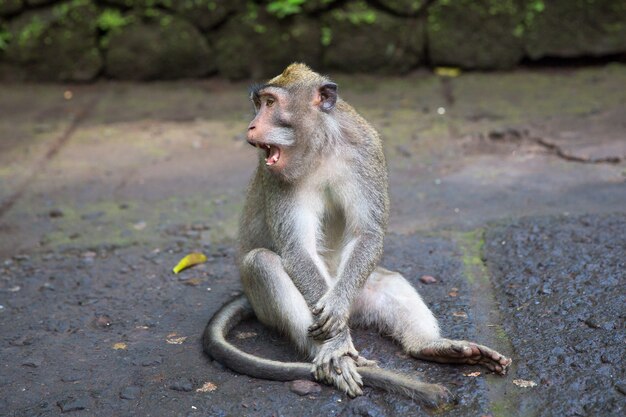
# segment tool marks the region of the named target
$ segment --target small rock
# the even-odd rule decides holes
[[[597,318],[593,317],[590,317],[583,321],[589,327],[595,329],[599,329],[602,327]]]
[[[67,382],[71,383],[76,382],[82,380],[85,376],[85,374],[80,371],[71,371],[71,372],[62,376],[61,379],[62,382]]]
[[[436,281],[438,280],[434,277],[429,275],[424,275],[420,277],[420,281],[425,284],[430,284],[438,282]]]
[[[193,383],[190,379],[186,378],[179,378],[169,385],[169,388],[176,391],[187,392],[191,392],[193,389]]]
[[[140,394],[141,390],[140,387],[136,386],[128,386],[121,390],[119,395],[121,399],[133,400],[138,398]]]
[[[97,316],[94,320],[94,325],[99,328],[107,328],[112,324],[112,320],[109,316],[105,315],[99,315],[101,316]]]
[[[41,357],[30,357],[25,360],[22,364],[24,366],[35,368],[39,367],[42,364],[43,360]]]
[[[59,218],[64,216],[64,212],[59,209],[53,209],[49,211],[48,215],[52,218]]]
[[[291,391],[301,396],[304,396],[310,394],[317,393],[321,392],[321,386],[317,383],[312,381],[304,380],[295,380],[288,383],[288,386]]]
[[[74,411],[83,410],[89,406],[89,402],[87,398],[82,397],[76,398],[72,397],[68,397],[68,398],[58,401],[57,404],[60,408],[63,413]]]

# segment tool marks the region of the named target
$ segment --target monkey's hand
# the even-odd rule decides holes
[[[321,347],[313,362],[315,366],[314,377],[319,381],[328,384],[333,385],[352,398],[363,394],[362,389],[363,382],[361,376],[357,373],[358,359],[365,360],[364,358],[360,357],[353,345],[348,331],[346,331],[332,339],[327,340]]]
[[[334,296],[332,292],[329,292],[320,299],[312,310],[314,317],[314,322],[308,329],[309,335],[315,339],[320,340],[327,340],[333,338],[346,330],[349,317],[349,305],[346,304],[345,297],[340,298]]]

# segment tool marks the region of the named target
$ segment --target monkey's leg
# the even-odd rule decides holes
[[[301,353],[311,358],[317,353],[320,344],[308,337],[307,332],[314,319],[304,298],[293,283],[283,267],[281,258],[275,253],[267,249],[257,248],[246,254],[241,265],[241,275],[244,291],[257,317],[262,323],[287,335]]]
[[[354,396],[362,394],[361,387],[362,381],[356,369],[357,365],[358,353],[354,348],[349,334],[347,331],[331,339],[321,342],[308,336],[308,328],[313,322],[313,316],[304,298],[295,286],[283,267],[281,257],[269,250],[259,248],[251,251],[244,257],[241,267],[241,273],[244,290],[257,317],[261,322],[286,334],[301,352],[314,359],[316,379],[335,386],[349,395]]]
[[[398,341],[409,354],[417,358],[442,363],[479,364],[499,374],[505,374],[511,360],[492,349],[472,342],[461,340],[452,340],[441,338],[437,320],[410,283],[398,273],[379,267],[371,275],[353,305],[352,317],[362,324],[375,326]]]

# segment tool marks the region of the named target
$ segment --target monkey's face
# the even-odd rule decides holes
[[[279,88],[267,86],[253,90],[251,97],[255,111],[255,117],[249,125],[247,135],[247,142],[265,152],[265,165],[272,171],[279,172],[285,169],[289,155],[288,149],[295,145],[295,136],[292,124],[292,115],[288,110],[288,97],[286,91]]]
[[[250,97],[254,105],[255,117],[249,125],[247,135],[248,143],[262,150],[266,167],[273,173],[278,174],[286,180],[294,180],[306,174],[319,158],[320,149],[323,145],[323,122],[320,118],[322,114],[326,115],[334,106],[336,99],[336,85],[332,83],[326,83],[320,87],[285,88],[270,84],[252,89]]]

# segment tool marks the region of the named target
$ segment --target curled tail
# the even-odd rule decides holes
[[[299,379],[315,381],[313,364],[302,362],[282,362],[261,358],[242,351],[228,342],[225,337],[238,323],[245,319],[254,317],[254,312],[246,297],[242,295],[224,305],[213,317],[206,326],[203,336],[203,349],[208,355],[233,371],[256,378],[269,380],[284,381]],[[451,400],[451,395],[447,389],[439,385],[426,383],[391,371],[376,367],[359,367],[358,371],[362,378],[364,385],[407,396],[420,401],[430,406],[436,406]]]

